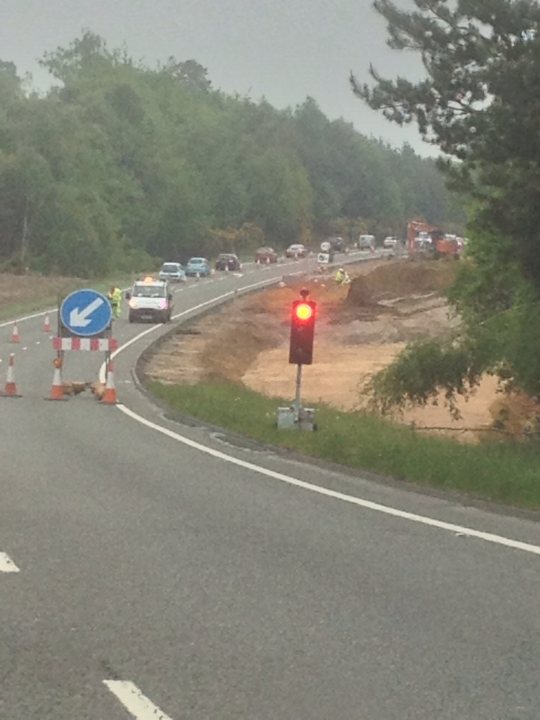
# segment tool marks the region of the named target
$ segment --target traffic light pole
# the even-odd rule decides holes
[[[301,410],[301,392],[302,370],[302,364],[297,364],[296,383],[295,401],[294,403],[296,418],[295,417],[296,422],[300,422]]]

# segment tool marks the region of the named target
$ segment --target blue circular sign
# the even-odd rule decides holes
[[[60,307],[60,319],[65,328],[75,335],[85,337],[89,337],[101,334],[112,322],[112,307],[107,297],[100,292],[90,289],[82,289],[72,293],[65,298]]]

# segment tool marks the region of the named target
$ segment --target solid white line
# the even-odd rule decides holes
[[[16,573],[21,571],[19,569],[6,553],[0,552],[0,572],[7,573]]]
[[[295,478],[240,459],[192,440],[180,434],[152,422],[134,412],[125,406],[117,405],[118,409],[125,414],[143,425],[183,444],[215,458],[296,487],[367,509],[428,526],[440,529],[514,549],[520,550],[540,556],[540,546],[519,541],[493,534],[419,515],[363,499],[300,480]]]
[[[206,454],[288,484],[361,507],[410,521],[504,546],[538,555],[540,555],[540,546],[526,543],[501,536],[411,513],[338,492],[291,477],[239,459],[196,442],[180,434],[158,425],[137,414],[125,406],[118,404],[117,409],[138,422],[175,440]],[[197,310],[235,295],[235,291],[231,291],[199,304],[174,316],[173,319],[177,319]],[[132,338],[112,354],[113,358],[143,337],[163,326],[155,325]],[[255,283],[241,288],[241,292],[279,282],[279,277]],[[105,363],[100,368],[99,379],[103,382],[105,375]]]
[[[104,680],[103,682],[108,688],[117,698],[136,720],[170,720],[172,719],[156,706],[146,697],[142,693],[132,682],[122,681]]]

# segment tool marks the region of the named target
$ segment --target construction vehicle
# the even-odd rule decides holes
[[[448,258],[459,259],[460,247],[457,236],[446,234],[438,227],[419,220],[410,220],[407,225],[407,246],[409,257],[414,258],[420,257],[437,259],[438,258]]]

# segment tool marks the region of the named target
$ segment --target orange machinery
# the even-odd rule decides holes
[[[413,256],[418,253],[418,245],[416,241],[419,234],[425,233],[431,238],[432,244],[432,250],[435,257],[459,257],[459,245],[456,238],[446,236],[438,227],[419,220],[410,220],[407,225],[407,247],[409,255]],[[421,254],[425,254],[425,249]]]

